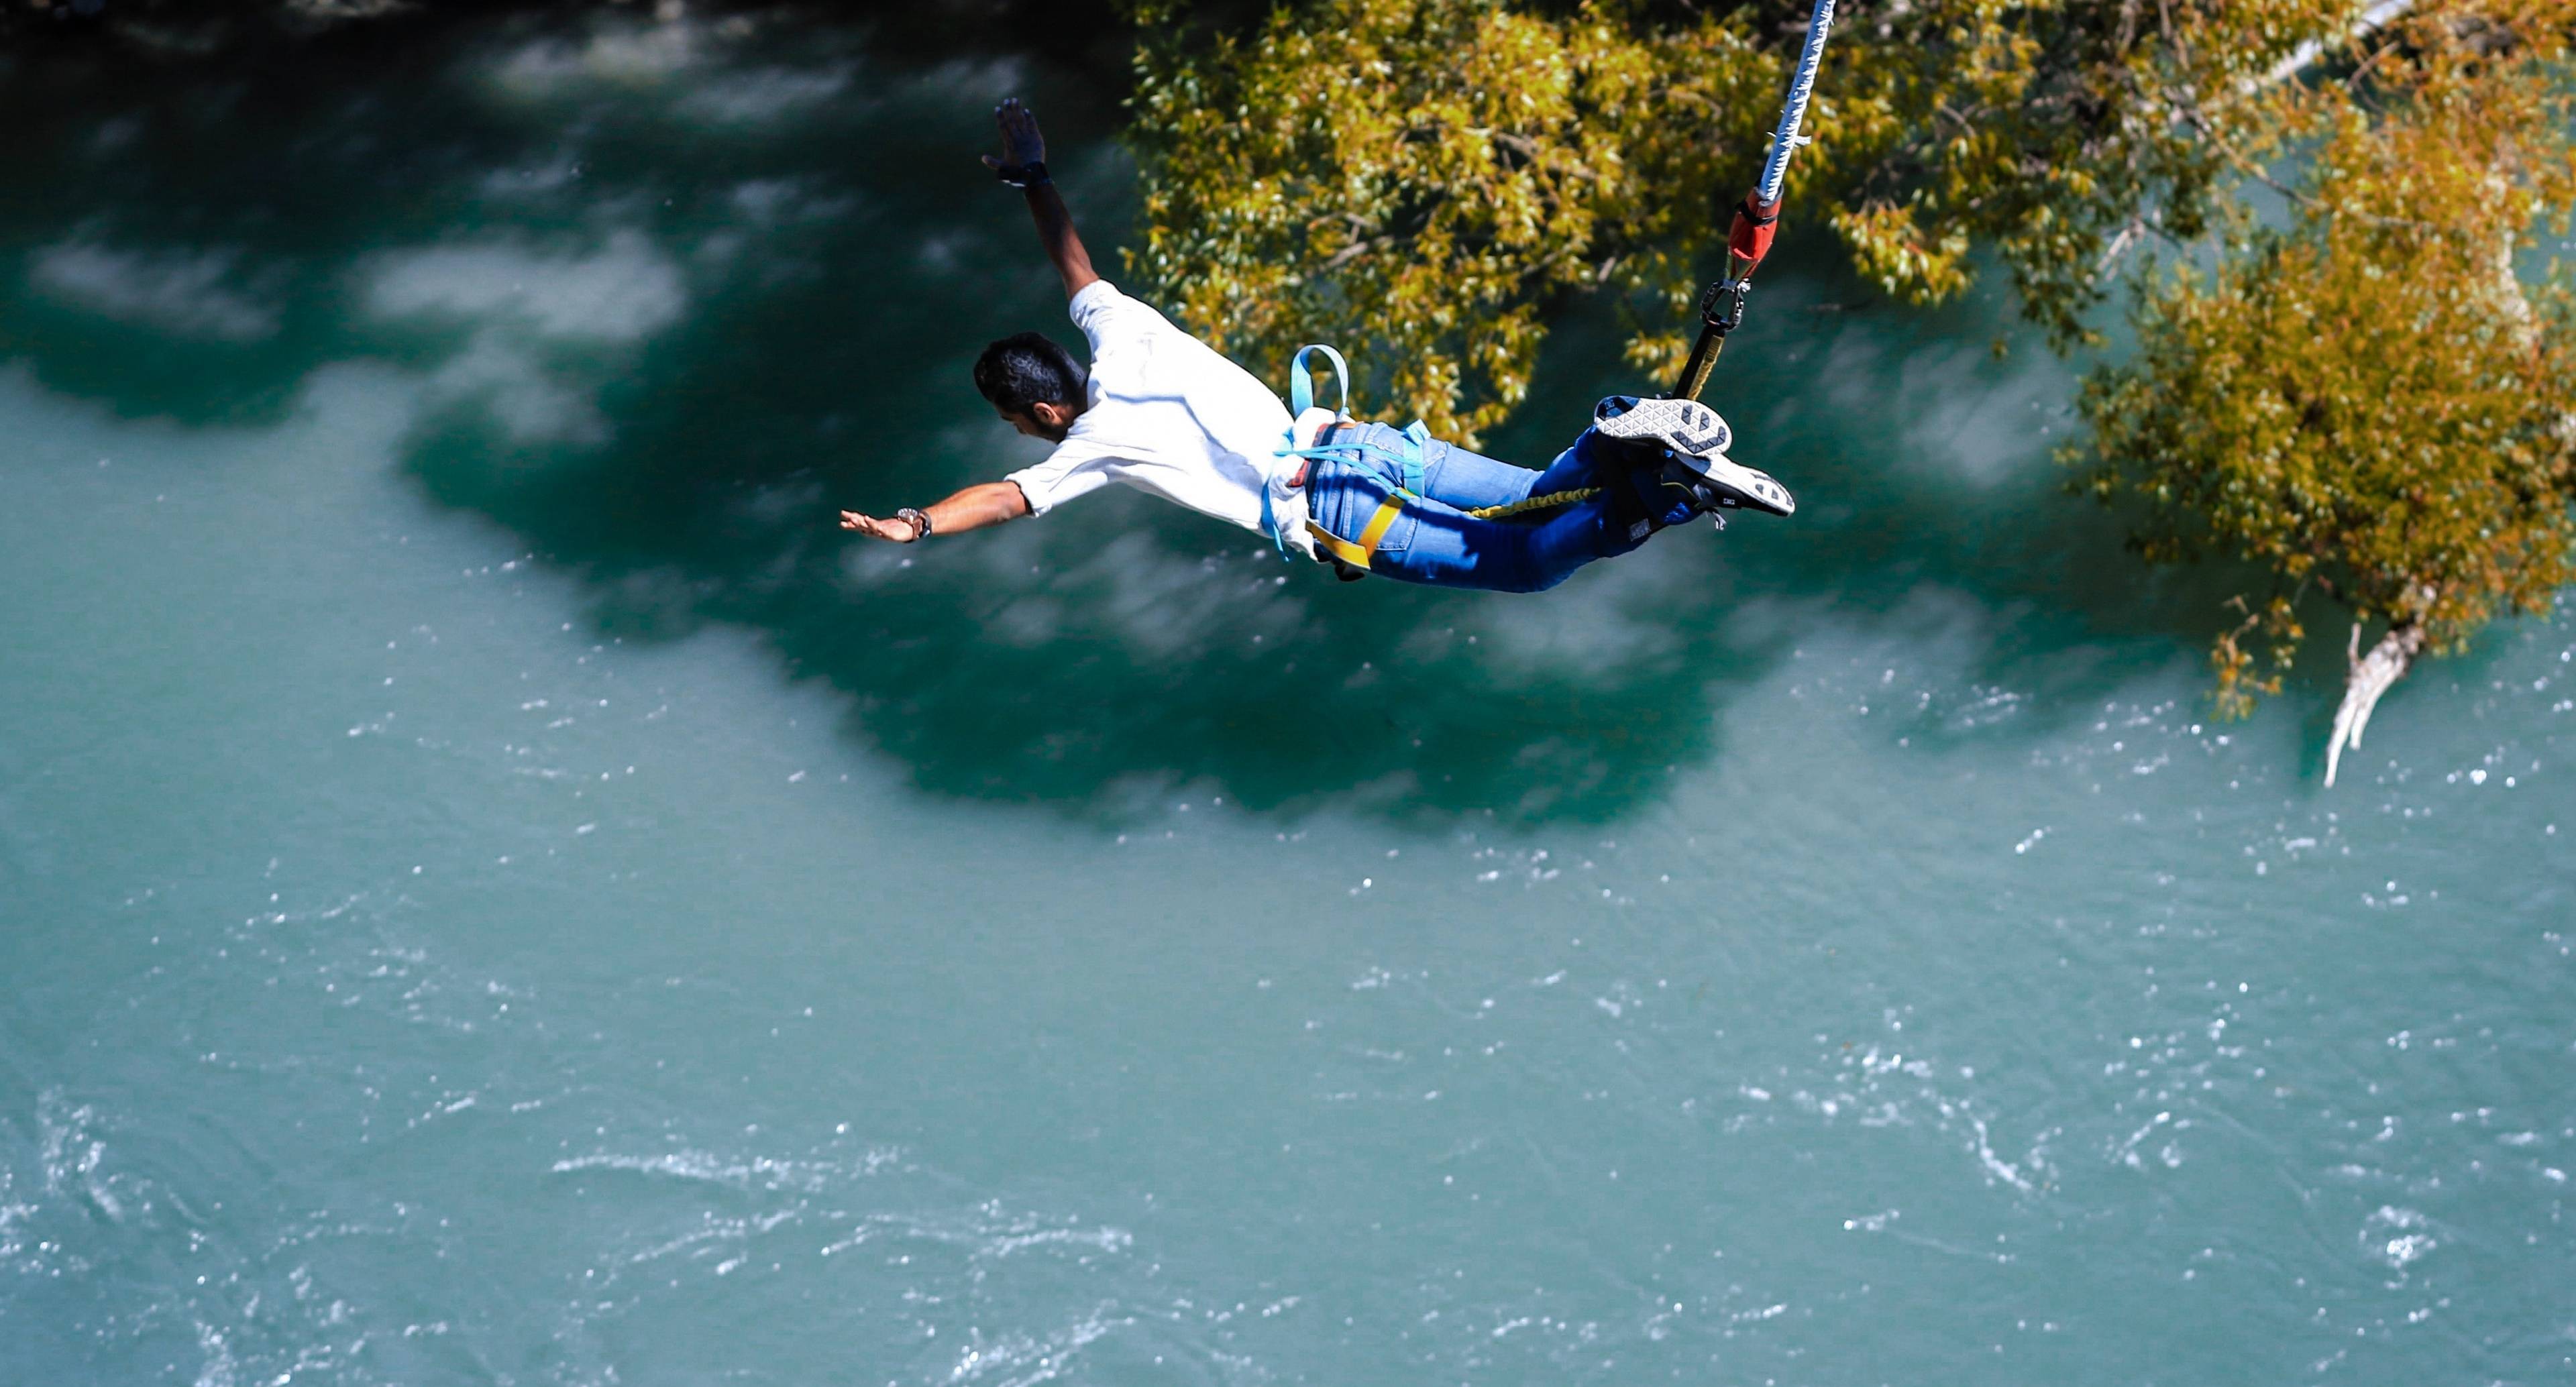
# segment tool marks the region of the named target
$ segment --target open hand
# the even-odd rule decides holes
[[[866,534],[878,539],[899,543],[912,543],[918,536],[912,524],[904,520],[872,517],[856,511],[844,510],[839,512],[841,528]]]
[[[981,157],[988,168],[998,169],[1044,162],[1045,144],[1034,114],[1015,96],[1004,99],[995,110],[995,117],[1002,139],[1002,155],[998,159],[990,154]]]

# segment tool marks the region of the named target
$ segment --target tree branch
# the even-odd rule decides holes
[[[2205,117],[2194,100],[2177,100],[2174,107],[2181,119],[2198,131],[2235,170],[2267,187],[2296,204],[2329,215],[2349,216],[2372,225],[2412,230],[2429,235],[2453,234],[2449,228],[2411,218],[2390,217],[2332,203],[2283,183],[2272,177],[2260,164],[2237,150]]]
[[[2249,81],[2242,89],[2249,93],[2273,86],[2298,74],[2324,55],[2330,45],[2323,39],[2311,39],[2300,44],[2288,55],[2260,78]],[[2334,41],[2334,46],[2341,46],[2388,26],[2413,8],[2414,0],[2380,0],[2363,12],[2352,25]]]
[[[2355,621],[2348,642],[2348,670],[2346,690],[2337,712],[2330,738],[2325,786],[2333,787],[2345,747],[2357,749],[2375,706],[2394,683],[2405,674],[2426,643],[2425,629],[2411,617],[2394,624],[2364,657],[2360,652],[2361,622]],[[2429,588],[2423,605],[2430,607]]]

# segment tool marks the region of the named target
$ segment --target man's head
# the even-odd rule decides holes
[[[1087,373],[1061,346],[1039,333],[1025,332],[992,342],[980,356],[973,371],[977,388],[1006,421],[1023,434],[1059,442],[1065,438],[1071,424],[1087,405]]]

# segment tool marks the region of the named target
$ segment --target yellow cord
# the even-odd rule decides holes
[[[1467,510],[1463,513],[1474,518],[1490,520],[1502,519],[1529,512],[1577,503],[1601,494],[1601,487],[1577,489],[1534,496],[1519,502]]]

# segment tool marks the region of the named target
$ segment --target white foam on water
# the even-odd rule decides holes
[[[584,40],[549,39],[532,41],[476,63],[483,79],[501,94],[520,99],[551,98],[600,87],[655,88],[706,61],[711,45],[703,26],[684,20],[647,25],[621,21],[604,22]]]
[[[240,1365],[233,1354],[226,1335],[213,1325],[200,1321],[194,1325],[202,1362],[194,1381],[196,1387],[238,1387]]]
[[[2422,1212],[2413,1209],[2382,1205],[2366,1218],[2360,1233],[2361,1243],[2370,1254],[2393,1270],[2402,1271],[2436,1250],[2441,1244],[2432,1234],[2430,1222]]]
[[[39,1206],[14,1197],[16,1175],[8,1164],[0,1163],[0,1266],[16,1265],[27,1250],[27,1223],[40,1212]]]
[[[694,83],[675,105],[681,115],[718,126],[760,126],[809,114],[817,108],[836,101],[852,89],[854,70],[838,66],[813,70],[767,67],[729,73]]]
[[[1706,574],[1728,538],[1700,522],[1661,531],[1639,552],[1587,566],[1562,585],[1543,594],[1503,596],[1462,615],[1461,627],[1477,639],[1479,663],[1508,687],[1548,680],[1624,688],[1648,671],[1672,661],[1682,647],[1681,629],[1672,618],[1677,607],[1695,611],[1705,604],[1689,590],[1694,576]],[[1727,613],[1709,612],[1709,621],[1724,622]]]
[[[1008,1212],[998,1201],[989,1201],[970,1210],[942,1214],[878,1213],[861,1218],[847,1236],[821,1249],[823,1256],[837,1255],[877,1241],[918,1240],[961,1250],[972,1260],[998,1260],[1041,1249],[1061,1248],[1075,1251],[1077,1256],[1120,1254],[1131,1248],[1135,1238],[1128,1230],[1108,1225],[1084,1226],[1073,1220],[1050,1220],[1036,1214]]]
[[[591,395],[550,376],[535,355],[503,333],[488,329],[476,333],[464,351],[450,358],[432,373],[429,383],[432,396],[444,401],[482,401],[514,441],[525,443],[551,442],[595,447],[608,441],[612,429]]]
[[[804,1217],[802,1209],[790,1208],[754,1217],[724,1217],[708,1214],[701,1228],[630,1255],[627,1259],[631,1264],[655,1261],[683,1252],[699,1253],[715,1245],[738,1247],[755,1237],[773,1232],[782,1227],[799,1221]],[[729,1265],[737,1265],[742,1259],[738,1255],[717,1268],[719,1274],[727,1274]]]
[[[738,182],[725,196],[726,205],[741,222],[760,229],[826,225],[846,220],[863,206],[856,194],[823,190],[818,178],[799,176],[771,176]]]
[[[432,405],[480,404],[514,443],[599,447],[614,433],[596,398],[608,370],[598,363],[567,363],[560,358],[566,349],[628,350],[684,317],[691,297],[679,262],[639,231],[623,227],[591,242],[540,242],[514,234],[378,253],[358,264],[363,301],[369,314],[382,320],[461,323],[474,327],[465,346],[429,371],[421,399]]]
[[[952,1383],[990,1383],[994,1387],[1032,1387],[1058,1378],[1083,1349],[1121,1327],[1135,1322],[1133,1317],[1116,1314],[1106,1305],[1065,1328],[1042,1335],[1011,1333],[987,1338],[977,1331],[968,1346],[960,1350],[943,1380]]]
[[[540,243],[517,233],[463,239],[452,243],[378,253],[361,267],[365,307],[376,317],[495,321],[516,325],[548,339],[630,344],[673,325],[688,308],[688,288],[677,260],[637,229],[620,227],[589,246]]]
[[[604,1153],[558,1160],[548,1168],[555,1174],[611,1171],[723,1185],[743,1189],[757,1188],[817,1193],[844,1179],[870,1176],[902,1160],[898,1148],[874,1148],[865,1153],[855,1164],[758,1156],[733,1159],[694,1149],[644,1156]]]
[[[72,1105],[57,1089],[39,1096],[38,1117],[41,1145],[40,1158],[46,1194],[58,1196],[69,1194],[84,1198],[99,1212],[112,1221],[122,1217],[123,1207],[103,1169],[107,1149],[105,1139],[95,1134],[99,1116],[90,1105]]]
[[[134,249],[115,247],[84,236],[40,247],[28,257],[28,281],[40,294],[112,319],[181,337],[232,343],[253,343],[276,335],[282,322],[282,311],[244,282],[275,284],[276,275],[246,273],[246,253],[238,247]]]
[[[0,1171],[0,1247],[31,1318],[87,1269],[183,1250],[168,1197],[202,1208],[215,1283],[88,1280],[104,1313],[167,1331],[150,1349],[66,1338],[62,1362],[212,1382],[434,1380],[499,1364],[584,1383],[660,1371],[804,1373],[907,1351],[902,1380],[1022,1384],[1119,1372],[1147,1303],[1312,1304],[1317,1323],[1195,1310],[1169,1338],[1214,1381],[1327,1380],[1370,1363],[1422,1362],[1443,1378],[1860,1377],[1890,1350],[1969,1362],[2007,1299],[2086,1321],[2046,1369],[1998,1353],[1997,1383],[2111,1363],[2170,1317],[2149,1279],[2198,1269],[2232,1353],[2276,1377],[2412,1306],[2346,1275],[2443,1278],[2444,1331],[2488,1340],[2498,1373],[2546,1373],[2513,1302],[2565,1259],[2514,1241],[2563,1184],[2559,1112],[2512,1065],[2564,1047],[2549,1018],[2567,946],[2553,933],[2526,958],[2479,930],[2497,913],[2549,924],[2546,872],[2473,854],[2491,824],[2557,848],[2498,804],[2558,793],[2548,736],[2494,746],[2501,724],[2563,711],[2556,646],[2505,695],[2426,666],[2421,720],[2389,724],[2393,786],[2379,799],[2288,803],[2296,751],[2264,746],[2284,802],[2226,820],[2225,766],[2166,673],[2122,683],[2098,714],[1983,658],[2013,614],[1961,595],[1956,629],[1785,598],[1722,613],[1810,652],[1752,694],[1675,689],[1675,706],[1745,708],[1718,754],[1673,772],[1686,815],[1651,801],[1615,834],[1644,844],[1627,862],[1503,836],[1468,851],[1346,805],[1297,823],[1193,812],[1160,862],[1048,807],[954,806],[869,782],[869,755],[812,732],[833,709],[768,697],[779,662],[739,629],[652,661],[578,627],[584,589],[485,520],[408,508],[393,435],[440,398],[486,401],[516,438],[577,441],[591,396],[564,357],[612,356],[670,329],[708,289],[675,262],[643,323],[505,277],[606,273],[615,237],[582,236],[474,236],[356,264],[408,292],[377,323],[454,322],[459,353],[420,371],[328,367],[281,430],[194,430],[46,397],[25,368],[0,373],[13,423],[75,413],[140,491],[46,489],[93,458],[5,469],[69,536],[57,565],[97,589],[61,623],[108,646],[157,609],[229,639],[149,651],[185,689],[101,688],[105,721],[41,748],[84,776],[102,747],[199,714],[263,731],[262,771],[323,740],[335,759],[299,789],[218,801],[183,781],[109,844],[131,879],[61,881],[61,900],[160,897],[152,928],[199,919],[229,960],[165,949],[122,1026],[242,1030],[197,1049],[57,1048],[69,1074]],[[1227,596],[1261,564],[1206,563],[1167,540],[1128,589],[1077,561],[974,639],[1170,647],[1302,626],[1329,587]],[[1585,661],[1664,658],[1679,628],[1602,634],[1657,589],[1614,565],[1594,584],[1456,622],[1509,677],[1586,677]],[[371,662],[296,661],[235,588],[301,564],[326,621],[433,603],[451,639],[438,660],[403,665],[400,719]],[[2292,867],[2328,877],[2345,847],[2426,857],[2386,867],[2432,918],[2475,871],[2524,880],[2536,901],[2355,937],[2282,889]],[[878,1153],[732,1146],[722,1132],[876,1104],[952,1168],[859,1185]],[[520,75],[570,92],[632,82],[677,109],[699,56],[573,40]],[[188,845],[217,818],[305,835],[304,883],[203,900],[226,863]],[[243,1179],[170,1154],[202,1094],[235,1095],[290,1155]],[[865,1081],[816,1098],[791,1007],[823,988],[870,995],[883,1017],[830,1038]],[[747,238],[817,218],[827,181],[706,181]],[[1959,1305],[1910,1318],[1884,1297],[1918,1248],[1954,1260]],[[1062,551],[1018,526],[939,562],[1016,578]],[[253,541],[164,521],[140,544],[116,524],[166,488]],[[635,764],[700,783],[654,803],[612,800],[599,775]],[[391,836],[426,883],[353,875],[341,860]],[[399,1152],[352,1143],[353,1121],[441,1113]],[[2240,1012],[2180,995],[2243,958],[2255,989]],[[2444,1361],[2399,1332],[2353,1350],[2400,1376]],[[1203,1150],[1220,1169],[1179,1200],[1152,1200],[1183,1173],[1136,1154]],[[301,794],[366,821],[344,840],[294,824]],[[709,1016],[663,1010],[635,979],[685,976]],[[117,935],[64,911],[56,941],[113,959]],[[902,892],[953,869],[970,903],[947,915]],[[2248,844],[2273,862],[2268,880],[2195,881]],[[23,1006],[50,1044],[82,1020],[31,988]],[[563,659],[628,682],[592,687],[539,666],[561,622]],[[368,1355],[420,1337],[455,1359],[390,1369]],[[530,772],[435,777],[496,744]],[[786,799],[707,793],[744,762]],[[2493,1130],[2444,1128],[2431,1102],[2497,1109]],[[1258,885],[1292,874],[1320,889],[1268,914]],[[1144,773],[1137,794],[1205,802],[1219,791]],[[1868,1030],[1882,1000],[1909,1005],[1903,1045]],[[404,620],[301,642],[409,640]],[[1529,779],[1598,774],[1555,746]],[[1336,1220],[1386,1185],[1384,1229]],[[708,1057],[785,1020],[782,1049]],[[2464,1002],[2451,969],[2513,973]],[[580,870],[549,880],[542,855],[579,844]],[[981,878],[1024,873],[1050,889],[1013,897]],[[2279,1312],[2320,1271],[2348,1284]],[[277,678],[235,678],[243,652],[277,663]],[[1351,1075],[1402,1077],[1360,1104]]]
[[[1889,412],[1900,423],[1899,436],[1881,443],[1887,457],[1906,470],[1937,472],[1944,481],[1991,489],[2031,478],[2030,460],[2067,434],[2062,403],[2072,391],[2072,374],[2067,365],[2042,351],[2026,348],[2000,366],[1981,341],[1906,342],[1901,358],[1889,365],[1894,342],[1853,332],[1838,334],[1813,377],[1829,401],[1856,418]],[[1795,489],[1795,475],[1781,474]]]
[[[616,18],[596,21],[586,38],[544,38],[479,55],[465,65],[471,81],[511,103],[624,97],[655,103],[657,113],[715,132],[757,135],[830,106],[874,95],[860,84],[857,65],[843,60],[803,66],[744,62],[744,43],[756,26],[739,19],[710,24],[675,16],[651,24]]]

